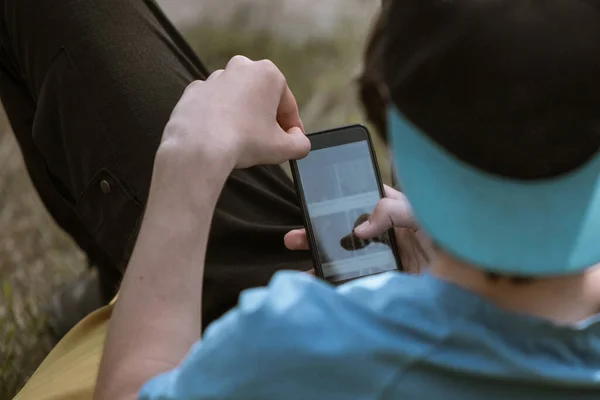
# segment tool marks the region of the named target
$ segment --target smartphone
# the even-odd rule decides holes
[[[301,206],[315,270],[318,276],[334,284],[340,284],[353,279],[389,271],[402,269],[398,254],[393,230],[388,231],[381,236],[370,240],[362,240],[354,235],[354,228],[366,220],[373,211],[384,193],[377,162],[369,131],[363,125],[353,125],[307,135],[312,145],[310,154],[303,159],[290,162],[292,174]]]

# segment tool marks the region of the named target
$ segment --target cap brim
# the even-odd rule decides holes
[[[552,179],[536,180],[522,180],[510,179],[484,172],[461,161],[425,135],[393,107],[389,111],[389,128],[399,180],[413,208],[417,220],[434,241],[447,251],[460,259],[498,273],[528,276],[548,276],[575,273],[600,262],[600,187],[599,182],[600,154],[578,169]]]

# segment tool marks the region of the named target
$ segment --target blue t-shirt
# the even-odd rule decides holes
[[[239,306],[208,328],[203,339],[195,345],[179,367],[148,382],[140,393],[140,399],[274,399],[278,400],[397,399],[443,400],[494,399],[600,399],[600,319],[596,317],[576,325],[560,326],[547,321],[501,310],[477,295],[430,275],[412,276],[394,272],[359,280],[334,288],[304,273],[280,271],[266,288],[248,290],[241,295]]]

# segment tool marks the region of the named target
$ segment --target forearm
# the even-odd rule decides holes
[[[304,158],[310,150],[310,142],[303,132],[296,101],[278,67],[266,60],[255,62],[238,55],[230,61],[225,69],[215,72],[205,82],[195,81],[188,86],[173,111],[164,132],[156,158],[146,213],[134,252],[125,276],[115,310],[109,325],[96,393],[96,399],[133,399],[147,380],[178,365],[201,333],[201,306],[204,264],[209,231],[214,209],[225,180],[234,167],[243,168],[261,164],[278,164],[286,160]]]
[[[207,159],[205,165],[193,182],[179,182],[190,187],[185,191],[173,190],[173,180],[181,179],[177,176],[164,176],[154,180],[149,202],[137,243],[122,284],[118,300],[109,327],[96,395],[96,399],[111,399],[134,398],[143,384],[149,379],[178,365],[194,342],[201,337],[201,309],[204,263],[210,225],[217,200],[227,176],[231,169],[226,163]],[[172,193],[153,197],[153,193],[164,189]],[[162,185],[161,181],[169,181],[169,185]]]

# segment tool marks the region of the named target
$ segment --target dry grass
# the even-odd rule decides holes
[[[0,400],[11,398],[52,347],[46,331],[46,305],[54,290],[75,277],[84,269],[84,257],[67,237],[55,225],[32,188],[15,141],[8,129],[4,117],[0,115]],[[230,24],[222,25],[201,24],[185,32],[193,45],[211,68],[221,68],[233,54],[245,54],[255,59],[270,58],[280,66],[297,96],[302,109],[304,122],[312,130],[355,122],[362,122],[362,118],[351,81],[358,69],[365,27],[351,31],[342,25],[331,37],[310,39],[303,42],[291,42],[246,24],[240,16]]]
[[[83,267],[83,256],[55,224],[45,210],[31,185],[15,140],[3,123],[0,132],[0,350],[0,399],[8,399],[32,372],[50,349],[52,344],[46,330],[46,305],[53,291],[61,284],[75,277]]]

